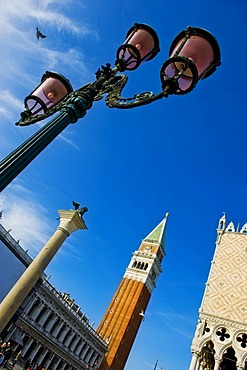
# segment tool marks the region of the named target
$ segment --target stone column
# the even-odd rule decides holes
[[[88,352],[90,348],[90,346],[88,343],[83,349],[79,355],[81,359],[85,360],[85,362],[87,362],[86,359]]]
[[[73,342],[75,343],[70,346],[70,349],[74,354],[75,352],[74,353],[75,349],[79,342],[81,338],[78,336],[77,336],[76,340]]]
[[[221,363],[221,359],[219,358],[215,358],[215,361],[214,370],[218,370],[219,368]]]
[[[65,366],[66,367],[67,364],[64,360],[62,366],[59,370],[64,370]]]
[[[76,340],[77,340],[77,335],[75,340],[75,333],[72,331],[71,335],[69,337],[66,341],[66,342],[65,346],[66,345],[68,349],[72,351],[71,346],[73,341]]]
[[[69,349],[69,346],[74,335],[73,328],[68,329],[71,330],[71,331],[64,341],[61,342]]]
[[[92,365],[93,363],[95,367],[96,360],[98,357],[98,353],[95,351],[94,355],[92,357]]]
[[[1,314],[0,321],[0,334],[5,327],[22,303],[36,283],[45,269],[51,261],[66,239],[73,232],[79,229],[85,229],[87,228],[80,214],[77,210],[59,210],[60,219],[60,223],[57,229],[50,239],[22,275],[4,299],[0,305],[0,310]]]
[[[40,364],[41,364],[47,354],[49,350],[47,349],[46,348],[40,357],[39,355],[38,362]]]
[[[56,355],[51,354],[51,356],[48,360],[47,358],[44,365],[45,369],[48,369],[50,364],[55,356]]]
[[[51,370],[56,370],[57,367],[59,362],[60,362],[60,360],[57,356],[56,354],[53,358],[54,360],[54,361],[52,365]]]
[[[55,322],[53,326],[51,327],[50,332],[51,335],[56,338],[59,332],[64,324],[64,321],[61,319],[57,317]]]
[[[87,353],[85,357],[85,361],[88,363],[92,364],[92,362],[91,357],[94,351],[95,350],[91,347],[89,351]]]
[[[44,307],[44,302],[40,302],[40,305],[36,307],[36,308],[30,316],[30,318],[34,321],[36,321],[37,318],[41,312]]]
[[[53,317],[50,322],[49,325],[49,330],[47,326],[47,330],[51,335],[52,330],[56,330],[54,328],[56,324],[57,322],[58,324],[59,319],[57,315],[54,313]]]
[[[36,355],[39,350],[41,345],[40,345],[39,341],[38,343],[36,339],[34,342],[36,343],[35,347],[34,347],[29,355],[29,358],[33,361]]]
[[[63,365],[63,359],[58,359],[58,360],[54,367],[54,370],[60,370],[61,368],[62,363]]]
[[[66,325],[65,329],[64,327],[64,332],[61,334],[60,332],[59,335],[57,338],[62,344],[64,344],[63,342],[65,337],[66,337],[67,334],[69,330],[71,330],[69,326],[65,323]]]
[[[83,341],[79,344],[78,348],[76,348],[75,353],[75,355],[79,356],[82,349],[85,344],[85,340],[80,339]]]
[[[199,367],[197,366],[198,364],[199,354],[196,352],[195,351],[192,355],[192,357],[190,365],[189,370],[195,370]]]
[[[55,322],[56,317],[57,318],[54,312],[50,312],[50,314],[47,321],[46,320],[45,326],[45,330],[49,333],[52,327]]]
[[[22,356],[25,356],[26,352],[28,351],[32,344],[34,340],[32,337],[29,337],[28,344],[27,342],[22,350]]]
[[[45,310],[44,310],[42,315],[38,323],[40,326],[44,327],[44,324],[48,318],[50,314],[50,311],[48,306],[46,305],[44,306],[46,306]]]

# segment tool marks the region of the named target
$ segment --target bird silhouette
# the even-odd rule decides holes
[[[73,201],[72,203],[74,207],[74,209],[78,212],[81,217],[82,217],[84,213],[88,211],[88,208],[87,207],[83,207],[79,208],[80,206],[81,205],[77,202]]]
[[[78,209],[80,205],[78,202],[73,201],[73,203],[72,203],[75,209],[75,210],[79,210]]]
[[[36,37],[39,41],[40,37],[41,39],[45,39],[47,37],[43,34],[42,34],[38,28],[37,26],[36,29]]]
[[[144,321],[145,314],[143,310],[141,308],[141,311],[139,313],[140,316],[142,316],[142,320]]]

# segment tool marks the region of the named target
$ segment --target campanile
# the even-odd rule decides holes
[[[168,213],[165,218],[153,229],[141,243],[139,249],[134,252],[129,264],[123,277],[101,322],[97,330],[99,334],[109,345],[108,350],[100,366],[100,370],[123,370],[127,360],[141,323],[144,317],[146,309],[160,273],[162,272],[161,265],[165,252],[165,232]]]

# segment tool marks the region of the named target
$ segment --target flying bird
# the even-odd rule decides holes
[[[36,29],[36,37],[39,41],[40,37],[41,39],[45,39],[47,37],[43,34],[42,34],[38,28],[37,26]]]
[[[140,317],[141,315],[143,319],[142,320],[144,321],[145,314],[143,310],[142,309],[139,313]]]

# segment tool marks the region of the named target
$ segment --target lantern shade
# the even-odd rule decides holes
[[[159,41],[158,37],[156,33],[150,26],[143,24],[136,24],[128,31],[125,42],[119,48],[117,52],[117,59],[115,64],[119,66],[121,71],[128,70],[133,70],[137,68],[142,62],[151,60],[155,57],[160,50],[159,47]]]
[[[69,81],[63,76],[54,72],[47,72],[42,76],[41,83],[30,95],[26,97],[24,102],[26,110],[28,111],[29,115],[42,114],[44,113],[53,106],[59,102],[68,94],[73,91],[73,89]]]
[[[211,33],[204,29],[198,28],[189,27],[184,31],[180,32],[175,38],[170,48],[170,58],[176,56],[181,56],[186,58],[192,61],[195,65],[197,69],[198,75],[198,79],[206,78],[210,75],[215,71],[217,66],[220,65],[220,50],[217,41]],[[186,72],[183,74],[186,75]]]
[[[169,86],[169,94],[177,94],[181,95],[190,92],[195,86],[198,81],[198,75],[197,70],[194,64],[188,59],[181,57],[175,57],[173,58],[169,58],[163,65],[160,73],[162,85],[163,90]]]
[[[180,32],[175,38],[170,48],[169,59],[164,64],[161,69],[161,79],[163,88],[167,86],[169,82],[173,81],[172,86],[174,94],[184,94],[192,90],[196,85],[199,80],[207,77],[213,73],[220,64],[220,50],[217,42],[213,35],[206,30],[199,28],[188,27],[185,31]]]

